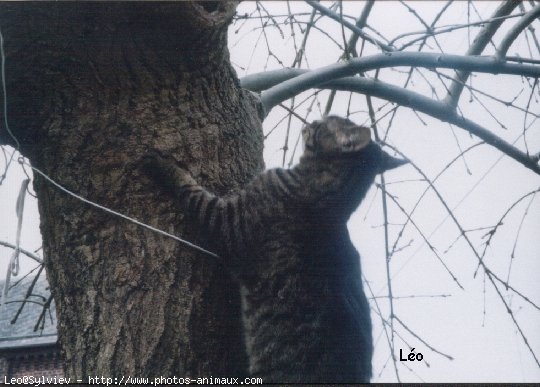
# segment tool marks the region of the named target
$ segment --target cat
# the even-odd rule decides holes
[[[142,159],[146,172],[175,198],[190,222],[198,227],[215,245],[226,266],[240,285],[245,341],[251,376],[261,377],[264,382],[291,383],[300,382],[349,383],[370,382],[373,349],[370,310],[361,279],[360,257],[350,239],[346,224],[349,217],[361,202],[377,174],[406,163],[389,155],[371,140],[370,130],[338,116],[328,116],[303,127],[302,133],[305,151],[298,164],[290,169],[271,169],[259,175],[241,191],[224,197],[215,196],[200,186],[185,169],[178,167],[176,161],[153,154]]]

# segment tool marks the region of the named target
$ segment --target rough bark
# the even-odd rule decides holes
[[[0,24],[5,39],[9,119],[24,155],[37,167],[67,188],[87,198],[165,230],[204,245],[204,236],[197,235],[186,225],[169,197],[136,169],[128,166],[148,150],[158,150],[184,163],[202,184],[221,194],[241,186],[262,168],[262,134],[255,103],[247,92],[242,91],[229,62],[226,40],[226,29],[236,5],[217,1],[200,4],[180,3],[0,3]],[[176,242],[77,201],[38,177],[33,184],[38,195],[46,267],[52,292],[56,300],[60,341],[65,355],[67,375],[77,379],[89,376],[241,376],[245,369],[236,288],[219,262],[186,249]],[[13,143],[2,129],[0,143]]]

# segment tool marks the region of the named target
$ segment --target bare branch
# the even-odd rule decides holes
[[[22,312],[24,308],[25,305],[29,300],[33,293],[33,290],[38,279],[44,268],[44,266],[40,264],[38,272],[35,276],[27,290],[26,294],[18,310],[15,315],[11,321],[11,324],[15,324],[18,318]]]
[[[530,345],[527,338],[520,325],[519,325],[513,312],[506,301],[490,275],[488,273],[488,278],[492,284],[497,294],[501,300],[507,312],[510,316],[513,322],[524,342],[524,343],[533,357],[537,365],[540,367],[540,361],[537,357],[534,351]]]
[[[396,362],[395,355],[396,350],[395,335],[395,330],[393,322],[395,317],[392,285],[391,276],[390,263],[389,236],[388,227],[389,223],[388,210],[386,195],[387,195],[386,184],[384,173],[380,174],[381,185],[380,183],[382,205],[383,209],[384,229],[385,261],[386,273],[389,301],[390,315],[391,340],[390,347],[393,358],[393,361]],[[375,114],[370,96],[366,96],[370,120],[376,140],[380,141]]]
[[[453,360],[455,359],[451,356],[446,354],[436,349],[430,345],[417,334],[408,327],[398,316],[394,316],[396,320],[400,323],[403,328],[427,347],[434,352],[448,359],[449,360]]]
[[[498,19],[495,21],[485,25],[485,27],[479,32],[472,45],[470,46],[465,55],[469,56],[476,55],[480,55],[498,29],[504,21],[506,19]],[[470,71],[463,69],[459,69],[462,71],[457,71],[445,100],[450,106],[456,107],[463,89],[463,85],[467,80],[470,74]],[[508,0],[504,3],[500,5],[490,19],[494,19],[509,15],[515,8],[519,2],[511,0]]]
[[[346,59],[349,60],[351,53],[353,57],[359,57],[358,53],[356,49],[356,45],[359,37],[359,35],[354,31],[346,45],[346,49],[340,57],[340,60]],[[374,0],[369,0],[366,4],[363,9],[361,14],[355,24],[357,28],[362,28],[366,25],[368,17],[374,4]],[[328,98],[326,106],[324,113],[326,115],[330,112],[334,99],[337,90],[332,90]],[[364,47],[362,44],[362,49]]]
[[[509,289],[520,297],[536,309],[540,311],[540,306],[536,304],[521,292],[519,291],[508,283],[508,281],[505,281],[500,278],[492,271],[488,268],[489,267],[484,266],[485,273],[490,277],[491,277],[496,280],[503,285],[504,285],[507,290]]]
[[[532,25],[533,24],[529,24],[528,28],[527,28],[530,33],[532,39],[535,45],[538,52],[540,53],[540,43],[536,34],[535,29]],[[520,10],[524,11],[524,7],[522,2],[519,3]],[[531,5],[533,5],[535,4],[531,1],[530,0]]]
[[[429,240],[421,230],[420,228],[412,218],[410,214],[401,205],[396,197],[386,191],[386,195],[392,199],[392,200],[400,210],[404,214],[420,235],[426,244],[430,249],[439,261],[455,283],[457,284],[460,289],[465,290],[457,278],[444,261],[437,251],[437,249],[433,246]]]
[[[366,3],[359,18],[358,19],[355,25],[361,29],[366,25],[367,19],[369,15],[374,4],[374,0],[370,0],[366,2]],[[354,54],[356,51],[355,47],[360,36],[355,30],[353,32],[348,43],[349,51]],[[356,56],[358,55],[353,55]]]
[[[509,48],[519,34],[537,18],[540,16],[540,2],[530,11],[521,18],[508,32],[501,42],[496,54],[498,58],[502,60],[506,54]]]
[[[515,14],[493,19],[479,21],[466,24],[462,24],[449,26],[445,26],[437,27],[437,29],[432,28],[432,30],[428,32],[424,31],[407,32],[399,35],[394,38],[391,43],[409,36],[416,35],[422,35],[412,39],[407,42],[402,44],[398,49],[398,51],[402,51],[420,41],[420,42],[424,41],[428,38],[443,34],[448,33],[462,29],[469,28],[473,26],[482,26],[487,23],[491,23],[497,20],[502,20],[519,17],[525,14]]]
[[[529,192],[525,194],[516,200],[503,214],[499,220],[491,230],[484,235],[484,238],[488,237],[484,243],[484,249],[481,256],[484,257],[493,237],[497,231],[499,227],[503,225],[503,222],[507,215],[523,200],[528,197],[532,195],[533,196],[540,192],[540,188]],[[476,270],[477,270],[481,263],[480,261],[479,264]]]
[[[33,253],[21,248],[19,248],[19,251],[30,258],[39,263],[42,264],[43,262],[42,258]],[[3,246],[13,249],[14,249],[18,248],[14,245],[10,243],[4,241],[0,241],[0,245]]]
[[[278,84],[263,92],[261,96],[264,108],[267,112],[277,104],[296,95],[310,88],[315,87],[330,80],[353,75],[362,72],[390,67],[403,66],[408,66],[432,68],[446,68],[485,73],[522,75],[536,78],[540,76],[540,66],[502,62],[493,57],[471,56],[409,52],[395,52],[352,59],[346,62],[329,65],[306,73]]]
[[[341,18],[339,15],[315,1],[311,0],[306,0],[306,3],[316,9],[323,14],[335,20],[355,33],[360,37],[365,40],[377,46],[383,51],[390,52],[395,50],[395,48],[386,44],[375,38],[365,33],[364,31],[353,24]]]
[[[371,307],[381,319],[382,323],[383,330],[385,334],[391,353],[391,357],[395,372],[397,380],[400,381],[399,368],[398,370],[395,354],[392,349],[392,339],[389,334],[387,328],[390,325],[384,318],[378,301],[369,282],[363,275],[364,284],[366,284],[368,292],[369,292],[375,304],[375,308]],[[392,327],[392,337],[394,333],[399,335],[398,332],[394,332]]]
[[[314,9],[310,15],[310,19],[307,25],[300,48],[297,51],[295,58],[293,62],[292,67],[296,67],[297,64],[300,65],[304,56],[306,46],[308,37],[309,37],[311,29],[314,25],[314,20],[316,13]]]
[[[498,149],[502,152],[525,166],[540,175],[540,166],[538,160],[510,144],[478,124],[460,115],[445,103],[433,100],[415,92],[382,82],[360,77],[349,77],[326,82],[322,81],[317,85],[313,79],[317,76],[310,77],[311,71],[298,69],[284,69],[273,72],[277,78],[284,79],[288,77],[298,76],[270,89],[275,89],[286,83],[291,82],[296,89],[303,88],[306,83],[315,87],[357,92],[388,100],[424,113],[441,120],[455,125],[468,131]],[[242,83],[243,87],[252,86],[261,86],[262,82],[250,81],[258,77],[255,75],[245,83],[243,78]],[[270,84],[271,74],[267,73],[263,75],[265,84]],[[292,83],[299,78],[304,78],[305,82]],[[262,99],[265,107],[270,105],[265,104],[263,91]],[[370,58],[359,58],[359,60]],[[283,93],[288,93],[287,89]],[[536,70],[540,71],[540,67]]]

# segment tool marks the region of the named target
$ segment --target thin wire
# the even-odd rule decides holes
[[[55,181],[40,170],[32,166],[23,160],[22,163],[26,165],[39,174],[49,182],[64,192],[83,202],[126,220],[155,232],[173,239],[185,245],[215,258],[219,258],[218,255],[203,248],[179,237],[159,229],[135,219],[96,203],[89,200],[67,189]]]
[[[20,143],[11,131],[9,127],[7,115],[7,95],[5,75],[5,62],[4,43],[4,39],[2,33],[0,29],[0,44],[1,70],[1,77],[3,97],[3,106],[4,124],[7,131],[14,141],[16,145],[17,150],[21,149],[20,148]]]

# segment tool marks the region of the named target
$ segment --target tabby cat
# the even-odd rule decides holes
[[[272,169],[261,174],[239,192],[229,196],[218,197],[200,187],[187,171],[176,166],[175,162],[156,155],[146,157],[143,162],[147,172],[164,187],[168,187],[192,222],[211,240],[218,240],[216,248],[241,288],[243,321],[251,376],[262,378],[264,382],[369,382],[371,375],[372,341],[370,310],[361,282],[360,257],[350,240],[346,224],[351,214],[358,206],[378,173],[401,165],[405,162],[391,157],[370,139],[370,130],[341,117],[330,116],[305,126],[302,132],[306,151],[293,169]]]

